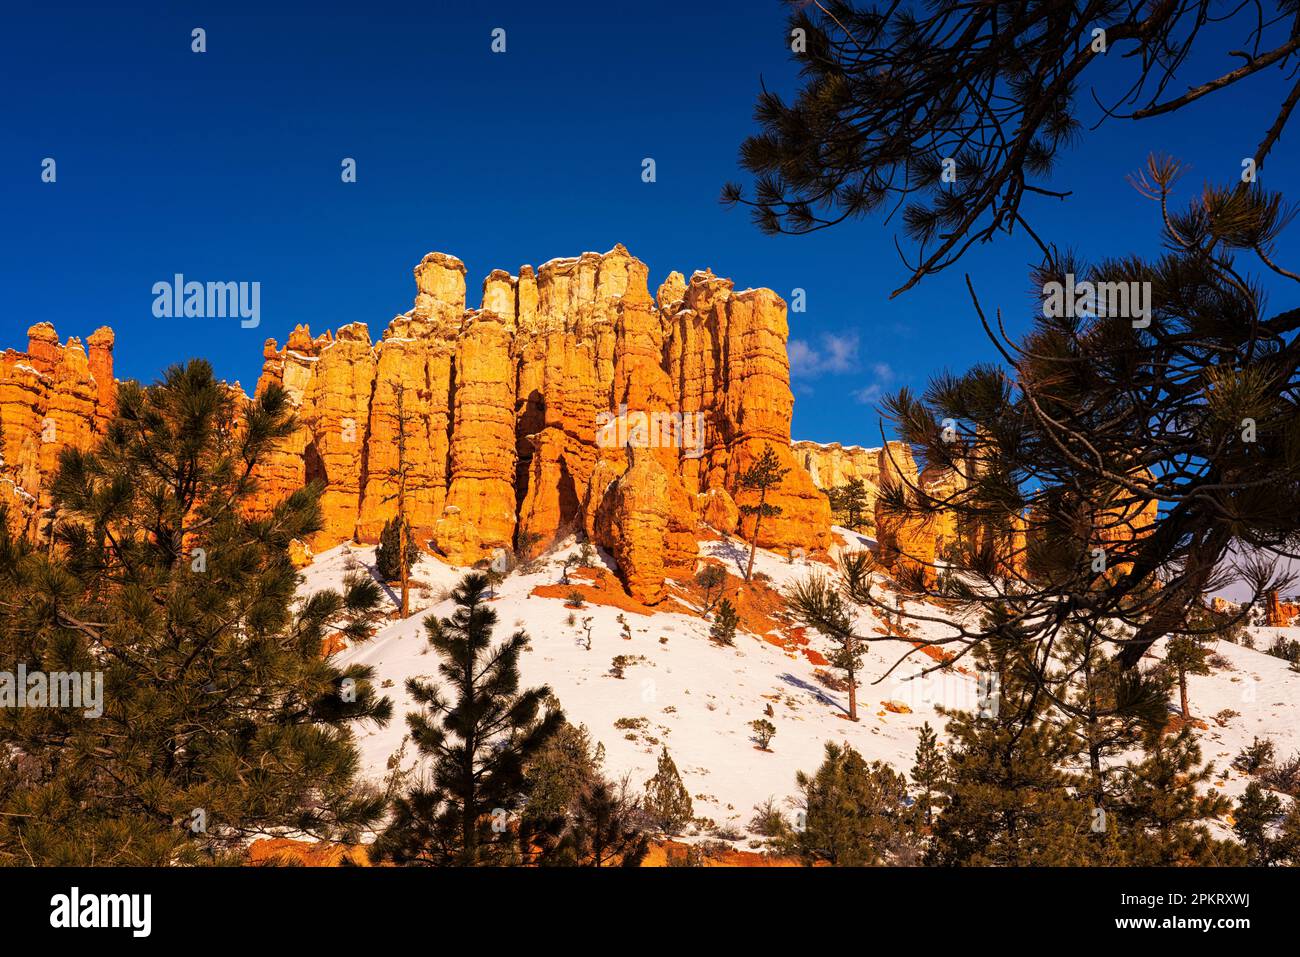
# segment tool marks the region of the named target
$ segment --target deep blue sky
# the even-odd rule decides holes
[[[790,316],[796,364],[794,437],[875,444],[880,431],[869,399],[883,387],[923,384],[927,374],[995,357],[968,305],[961,270],[972,271],[986,308],[1001,307],[1013,327],[1022,325],[1031,305],[1025,266],[1034,253],[1026,241],[1002,239],[892,302],[886,296],[905,277],[893,247],[894,226],[869,219],[810,237],[768,237],[716,201],[723,181],[738,178],[736,147],[754,127],[751,112],[760,77],[777,90],[793,88],[783,4],[768,0],[656,3],[192,3],[47,5],[9,1],[0,19],[0,297],[4,346],[22,347],[27,326],[48,319],[65,338],[108,324],[118,332],[117,374],[151,380],[169,363],[199,354],[250,390],[260,369],[262,341],[305,321],[316,332],[360,319],[374,336],[413,299],[412,267],[427,250],[443,250],[466,260],[473,305],[486,272],[622,244],[648,263],[656,285],[670,271],[709,267],[745,286],[807,289],[808,312]],[[1153,148],[1171,152],[1194,165],[1179,195],[1188,196],[1205,180],[1234,178],[1272,118],[1287,86],[1275,69],[1167,119],[1107,123],[1064,160],[1056,180],[1076,190],[1070,201],[1027,203],[1042,234],[1093,255],[1155,249],[1156,209],[1123,181]],[[178,272],[192,279],[261,281],[262,326],[243,330],[234,319],[154,319],[151,286]],[[1295,128],[1275,147],[1262,181],[1283,189],[1296,177]],[[1240,64],[1218,52],[1192,64],[1187,83]],[[359,183],[340,183],[341,158],[358,159]],[[207,29],[208,53],[190,53],[190,30]],[[58,183],[40,183],[40,162],[57,159]],[[507,54],[490,53],[490,32],[507,29]],[[641,182],[641,160],[657,162],[657,183]],[[1294,268],[1300,248],[1293,236],[1280,257]],[[1085,94],[1082,118],[1097,116]]]

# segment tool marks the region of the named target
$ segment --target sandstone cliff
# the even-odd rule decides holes
[[[371,543],[396,510],[400,475],[405,474],[406,509],[418,539],[456,564],[474,564],[512,546],[528,558],[568,533],[583,530],[617,556],[626,586],[639,601],[659,601],[664,575],[689,574],[697,523],[749,533],[737,507],[755,498],[738,480],[769,443],[789,470],[781,487],[767,497],[782,513],[763,522],[760,546],[819,550],[829,546],[829,506],[791,451],[789,429],[793,400],[789,385],[785,303],[771,290],[734,291],[732,283],[706,272],[671,274],[651,297],[646,265],[620,247],[486,276],[479,309],[466,308],[465,266],[452,256],[432,252],[416,268],[417,300],[373,345],[361,323],[316,337],[300,326],[282,348],[268,340],[260,389],[280,383],[298,406],[302,428],[258,474],[266,504],[308,480],[325,482],[325,527],[309,544],[318,550],[349,538]]]
[[[875,499],[875,520],[877,544],[877,559],[881,564],[897,573],[906,569],[920,574],[928,588],[934,584],[936,572],[935,522],[926,518],[896,514],[888,508],[888,500],[881,495]],[[921,481],[911,449],[902,442],[888,442],[878,453],[879,492],[883,493],[889,489],[901,489],[911,496]]]
[[[8,508],[8,523],[15,532],[34,536],[41,533],[41,511],[50,505],[48,486],[62,447],[88,448],[101,436],[113,413],[116,385],[113,375],[113,332],[102,327],[89,336],[85,347],[76,337],[62,345],[52,325],[42,322],[29,328],[26,353],[8,349],[0,356],[0,428],[4,437],[0,445],[0,499]]]
[[[1293,600],[1289,601],[1280,600],[1277,589],[1267,591],[1265,611],[1266,615],[1265,621],[1268,627],[1290,627],[1300,615],[1300,605]]]
[[[855,479],[862,480],[867,491],[864,525],[861,530],[869,535],[875,536],[875,497],[879,484],[879,448],[865,448],[858,446],[843,446],[838,443],[823,444],[809,441],[801,441],[792,443],[792,450],[797,461],[807,472],[818,489],[828,490],[843,486]]]
[[[788,473],[766,499],[781,511],[761,523],[761,547],[813,551],[829,546],[830,510],[825,496],[791,450],[786,305],[771,289],[742,290],[709,272],[673,273],[651,295],[647,267],[621,247],[486,276],[478,309],[467,306],[464,263],[444,253],[429,253],[415,268],[416,295],[412,308],[393,319],[377,341],[360,321],[315,336],[305,324],[295,328],[283,345],[267,340],[257,391],[282,386],[296,409],[300,428],[257,468],[259,511],[308,482],[322,483],[323,529],[300,549],[304,556],[346,540],[374,542],[402,499],[418,542],[456,564],[477,564],[510,547],[530,558],[570,532],[584,531],[617,558],[625,585],[634,598],[651,604],[662,597],[664,578],[691,574],[700,524],[747,535],[753,530],[741,507],[758,499],[739,479],[770,444]],[[106,329],[62,345],[51,326],[33,326],[26,353],[7,351],[0,361],[0,418],[5,434],[0,482],[16,528],[33,535],[61,446],[89,446],[104,430],[113,410],[112,333]]]
[[[878,539],[878,559],[886,569],[897,573],[903,556],[910,558],[912,565],[931,566],[962,551],[991,550],[998,573],[1007,576],[1026,575],[1026,516],[1010,516],[1008,528],[997,530],[943,507],[945,501],[960,502],[979,466],[973,455],[961,470],[929,466],[917,475],[917,466],[910,447],[893,441],[885,448],[867,448],[801,441],[791,445],[796,458],[819,488],[830,490],[860,478],[867,490],[867,506],[861,531]],[[923,492],[936,506],[926,520],[912,519],[905,522],[887,514],[877,501],[880,489],[889,483],[915,486]],[[1147,507],[1133,527],[1149,528],[1154,515],[1154,505]],[[935,574],[932,568],[926,570],[926,580],[934,581]]]

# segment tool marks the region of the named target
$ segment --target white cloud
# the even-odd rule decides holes
[[[898,377],[892,368],[887,363],[874,363],[870,369],[874,380],[863,388],[856,390],[853,394],[856,401],[862,404],[873,404],[879,401],[886,391],[892,387]]]
[[[857,371],[859,367],[859,337],[855,331],[842,334],[826,333],[820,334],[816,348],[803,339],[793,339],[787,344],[792,375],[800,377],[813,377],[825,374],[843,374]]]
[[[810,370],[816,369],[818,361],[818,356],[804,340],[795,339],[789,341],[787,350],[792,374],[796,376],[811,374]]]

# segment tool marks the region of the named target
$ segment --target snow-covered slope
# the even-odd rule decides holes
[[[644,615],[590,603],[576,612],[562,599],[531,595],[534,587],[559,583],[562,557],[573,548],[555,553],[539,573],[509,575],[493,604],[499,616],[498,637],[523,627],[532,640],[520,663],[525,685],[549,684],[571,721],[583,723],[606,748],[606,772],[615,778],[627,774],[637,788],[653,775],[661,745],[667,745],[694,800],[695,813],[725,828],[744,832],[756,805],[773,796],[780,803],[795,792],[795,771],[816,769],[827,740],[847,741],[868,758],[884,760],[903,772],[911,767],[917,729],[927,720],[943,736],[945,720],[934,707],[972,708],[977,698],[974,675],[950,671],[914,678],[936,662],[918,651],[890,672],[908,646],[898,642],[874,642],[867,653],[859,701],[860,722],[847,721],[847,695],[825,687],[815,674],[819,667],[799,648],[789,651],[756,635],[738,633],[734,648],[709,642],[707,621],[667,609]],[[1236,754],[1256,736],[1273,739],[1279,758],[1300,750],[1300,678],[1283,660],[1223,641],[1214,649],[1224,660],[1211,676],[1190,678],[1192,712],[1209,723],[1200,736],[1205,757],[1222,773]],[[414,570],[413,617],[388,623],[368,642],[339,653],[338,662],[371,664],[396,710],[387,728],[359,732],[359,742],[367,775],[381,780],[406,734],[405,713],[413,707],[403,685],[409,677],[434,678],[438,660],[425,638],[424,617],[451,614],[452,602],[437,599],[465,573],[425,556]],[[373,564],[373,548],[343,546],[321,554],[304,572],[303,592],[339,585],[350,563]],[[756,565],[775,589],[822,567],[760,553]],[[750,726],[770,703],[777,732],[767,753],[757,748]],[[701,542],[701,550],[737,566],[746,549],[726,540]],[[1230,795],[1240,794],[1247,782],[1234,770],[1219,787]],[[943,624],[912,624],[915,636],[943,637]],[[620,679],[610,671],[615,656],[636,657]],[[1256,629],[1260,649],[1267,647],[1277,629]],[[864,613],[858,623],[866,633],[881,624]],[[827,650],[820,636],[809,633],[810,649]],[[586,650],[585,618],[591,618],[591,650]],[[631,629],[631,640],[623,638],[622,613]],[[414,762],[409,746],[402,765]]]

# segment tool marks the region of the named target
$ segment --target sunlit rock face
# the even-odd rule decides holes
[[[316,552],[348,539],[374,543],[401,500],[418,542],[455,565],[477,565],[511,548],[529,558],[573,532],[584,532],[617,557],[628,592],[650,604],[662,598],[664,578],[690,573],[700,526],[751,536],[758,492],[743,487],[742,477],[770,444],[787,473],[765,499],[781,511],[762,520],[760,546],[810,552],[830,545],[828,501],[792,451],[786,304],[770,289],[739,290],[710,272],[671,273],[652,295],[647,266],[618,244],[612,250],[488,273],[477,308],[467,302],[465,264],[451,255],[430,252],[415,268],[415,302],[375,339],[362,321],[314,336],[307,324],[297,326],[283,345],[267,340],[256,393],[280,385],[297,412],[298,430],[258,466],[255,511],[263,511],[305,483],[320,482],[323,526],[303,547]],[[112,332],[61,345],[52,327],[32,328],[27,353],[7,352],[0,362],[0,412],[3,416],[6,495],[32,499],[16,522],[29,525],[63,444],[89,445],[103,431],[113,409]],[[43,443],[41,428],[51,420],[54,439]]]
[[[0,356],[0,426],[4,430],[0,451],[0,502],[7,506],[8,522],[14,532],[35,536],[40,534],[41,512],[50,505],[49,488],[62,448],[90,448],[103,434],[115,407],[116,383],[113,374],[113,332],[106,328],[97,329],[84,343],[75,337],[62,344],[52,324],[42,322],[30,327],[26,352],[7,349]]]
[[[760,546],[811,551],[830,545],[828,502],[790,449],[791,413],[785,303],[771,290],[735,291],[731,282],[706,272],[670,274],[652,296],[646,266],[620,245],[609,251],[487,274],[478,308],[466,305],[465,266],[453,256],[431,252],[416,268],[417,299],[373,344],[361,323],[313,338],[306,326],[297,328],[284,347],[268,341],[260,387],[282,384],[299,409],[300,431],[258,472],[264,508],[306,481],[323,481],[324,527],[309,544],[318,550],[349,538],[372,543],[397,509],[400,476],[406,476],[402,497],[418,541],[454,564],[478,564],[511,547],[528,558],[570,533],[583,532],[616,556],[629,593],[650,604],[662,598],[664,578],[689,573],[699,524],[750,536],[753,522],[740,507],[757,503],[757,493],[742,487],[741,477],[770,443],[788,473],[766,500],[781,510],[761,523]]]

